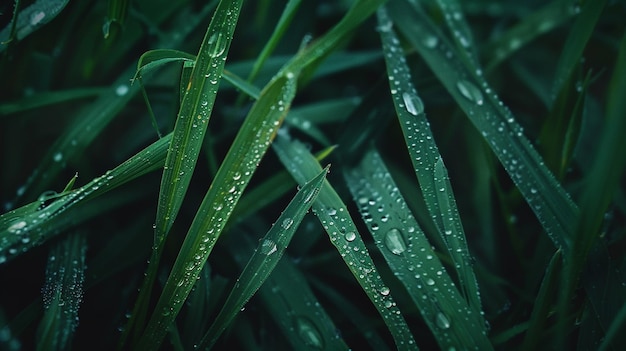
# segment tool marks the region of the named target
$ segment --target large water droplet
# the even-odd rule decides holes
[[[479,105],[482,105],[484,101],[483,96],[480,90],[472,83],[465,80],[461,80],[457,82],[457,87],[461,94],[469,100],[474,102]]]
[[[395,228],[392,228],[386,233],[385,238],[385,245],[393,254],[397,255],[401,255],[406,249],[406,244],[402,235],[401,231]]]
[[[219,57],[225,52],[226,48],[227,41],[224,35],[220,32],[216,33],[213,33],[209,38],[207,43],[210,45],[209,50],[209,55],[212,57]]]
[[[63,154],[60,152],[58,152],[53,155],[53,160],[56,162],[60,162],[63,158]]]
[[[27,223],[24,221],[19,221],[12,224],[12,225],[7,228],[7,231],[14,233],[26,227]]]
[[[354,241],[356,238],[356,233],[351,231],[344,234],[346,235],[344,236],[347,241],[350,242]]]
[[[129,89],[129,88],[127,85],[123,84],[121,85],[119,85],[115,90],[116,95],[121,96],[123,96],[128,93]]]
[[[286,230],[290,228],[294,221],[290,218],[287,218],[283,220],[282,224],[282,228]]]
[[[298,335],[305,345],[312,348],[321,350],[325,347],[323,339],[320,333],[312,322],[308,319],[304,317],[295,317],[295,329]]]
[[[261,244],[261,248],[260,249],[261,253],[269,256],[270,255],[277,251],[277,247],[274,241],[265,238]]]
[[[422,113],[424,108],[423,103],[419,97],[414,94],[412,95],[406,92],[405,91],[402,95],[406,110],[411,114],[415,116],[416,116],[420,113]]]
[[[438,327],[442,329],[446,329],[450,328],[450,322],[446,316],[442,313],[441,312],[437,313],[435,322]]]
[[[39,24],[46,16],[45,12],[41,11],[34,11],[30,16],[29,21],[30,25],[35,26]]]

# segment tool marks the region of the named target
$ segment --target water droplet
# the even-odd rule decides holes
[[[406,245],[401,231],[395,228],[392,228],[386,233],[385,238],[385,245],[393,254],[397,255],[401,255],[406,249]]]
[[[474,102],[479,105],[482,105],[484,101],[483,96],[480,90],[473,84],[465,80],[461,80],[457,82],[457,87],[461,94],[469,100]]]
[[[306,318],[302,317],[295,317],[295,329],[298,335],[306,346],[316,349],[322,350],[325,346],[322,336],[313,323]]]
[[[434,36],[427,36],[423,41],[424,45],[429,48],[431,48],[431,49],[436,47],[438,43],[438,38]]]
[[[56,162],[60,162],[63,158],[63,154],[60,152],[58,152],[53,155],[53,160]]]
[[[438,327],[442,329],[446,329],[450,328],[450,323],[448,319],[443,313],[439,312],[440,313],[437,313],[435,322]]]
[[[30,22],[29,20],[30,25],[35,26],[39,24],[46,16],[45,12],[41,11],[34,11],[30,16]]]
[[[351,231],[346,233],[345,234],[345,239],[349,242],[351,242],[356,239],[356,233]]]
[[[220,32],[216,33],[213,33],[209,38],[207,42],[210,46],[209,51],[210,56],[215,58],[221,56],[225,52],[226,48],[227,41],[224,35]]]
[[[287,218],[283,220],[282,224],[282,228],[286,230],[290,228],[294,221],[290,218]]]
[[[405,91],[402,95],[406,110],[411,114],[415,116],[416,116],[420,113],[423,112],[424,108],[423,103],[419,97],[414,94],[412,95],[406,92]]]
[[[380,293],[381,295],[386,296],[390,294],[390,289],[387,287],[383,287],[382,289],[381,287]]]
[[[260,249],[261,253],[269,256],[270,255],[277,251],[277,247],[274,241],[268,239],[264,239],[261,245]]]
[[[430,286],[432,286],[436,283],[435,282],[432,278],[427,278],[425,281],[426,284]]]
[[[127,85],[123,84],[117,87],[115,91],[116,95],[121,96],[123,96],[128,93],[129,89],[129,88]]]
[[[12,224],[12,225],[7,228],[7,231],[14,233],[26,227],[27,223],[24,221],[19,221]]]

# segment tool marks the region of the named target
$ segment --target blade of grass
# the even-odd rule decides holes
[[[66,350],[71,348],[71,340],[78,323],[78,314],[79,306],[82,302],[85,265],[86,243],[85,239],[82,235],[74,233],[54,246],[50,253],[46,270],[46,282],[42,292],[44,303],[44,314],[40,322],[38,330],[37,350]]]
[[[396,276],[407,290],[413,302],[418,308],[424,320],[435,337],[441,349],[462,348],[486,350],[492,349],[487,333],[481,311],[471,304],[457,289],[412,214],[378,153],[371,149],[354,169],[343,171],[344,176],[361,214],[378,248]],[[469,267],[468,262],[458,262]]]
[[[460,217],[448,177],[447,172],[424,113],[424,104],[418,95],[412,82],[412,78],[397,37],[391,26],[383,25],[387,23],[391,23],[383,6],[378,13],[380,28],[387,28],[380,31],[392,96],[398,118],[420,186],[427,207],[438,229],[438,233],[447,248],[459,281],[459,289],[473,311],[478,316],[482,310],[477,281],[471,266],[471,256],[468,249]]]
[[[82,204],[147,173],[158,169],[164,164],[167,147],[171,139],[171,134],[157,141],[115,168],[96,178],[80,188],[62,193],[42,197],[36,201],[24,206],[0,215],[0,264],[5,262],[47,241],[58,234],[60,230],[70,218],[70,211],[75,208],[79,208]],[[54,201],[48,204],[50,200]]]
[[[70,0],[39,0],[34,3],[19,11],[19,13],[14,14],[12,23],[0,31],[0,53],[6,49],[8,44],[14,40],[18,41],[22,39],[36,31],[59,15]],[[17,12],[18,6],[15,7]]]
[[[541,158],[523,133],[522,127],[518,124],[510,111],[506,109],[489,87],[478,67],[469,66],[455,57],[455,50],[446,38],[442,36],[426,14],[417,5],[411,6],[400,1],[392,0],[388,7],[391,17],[412,45],[416,49],[438,78],[442,84],[486,140],[530,206],[551,239],[557,246],[567,250],[571,244],[575,220],[578,215],[578,209],[565,191],[546,167]]]
[[[189,186],[208,125],[228,52],[242,4],[243,0],[220,1],[207,29],[188,82],[180,82],[186,86],[174,128],[172,139],[168,151],[160,187],[155,224],[155,238],[154,247],[147,273],[131,318],[120,342],[123,346],[128,335],[135,330],[133,342],[139,337],[140,330],[144,325],[148,305],[166,237],[175,220]]]
[[[565,343],[566,327],[565,320],[569,310],[568,302],[573,294],[581,272],[587,261],[588,255],[599,238],[602,223],[607,209],[623,176],[626,165],[626,158],[614,150],[626,150],[626,141],[623,136],[626,135],[626,106],[620,93],[626,92],[626,46],[626,34],[622,38],[616,65],[610,85],[611,89],[607,102],[607,116],[603,131],[599,140],[599,145],[595,159],[589,173],[586,177],[586,186],[581,196],[580,202],[581,214],[577,222],[577,227],[571,252],[566,253],[563,278],[558,308],[561,320],[559,331],[560,343]]]
[[[284,253],[301,221],[310,208],[312,203],[316,199],[329,168],[328,165],[320,174],[306,183],[299,191],[260,242],[257,248],[243,270],[218,315],[214,320],[211,326],[198,345],[198,349],[211,349],[224,330],[232,323],[233,319],[269,276]]]
[[[1,118],[9,118],[9,115],[16,113],[60,103],[71,102],[77,100],[95,97],[105,92],[107,88],[98,87],[94,88],[84,87],[83,88],[39,93],[32,96],[25,97],[16,101],[11,102],[7,102],[0,104],[0,114]]]
[[[354,4],[340,22],[321,38],[286,64],[262,92],[260,97],[250,111],[217,173],[192,223],[157,305],[137,347],[144,349],[153,349],[158,347],[187,297],[200,270],[218,239],[236,204],[284,118],[295,94],[297,76],[302,69],[321,60],[352,30],[374,11],[380,1],[361,1]]]
[[[313,207],[314,211],[327,233],[332,243],[337,249],[345,263],[359,283],[382,317],[393,337],[397,347],[403,349],[417,349],[417,345],[388,288],[383,282],[353,221],[350,216],[346,206],[329,183],[326,181]],[[308,178],[320,171],[321,167],[304,145],[296,141],[289,141],[286,136],[279,136],[274,144],[274,149],[287,169],[299,184],[304,184]]]

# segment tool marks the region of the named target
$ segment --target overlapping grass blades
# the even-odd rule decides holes
[[[458,290],[412,214],[377,151],[369,150],[355,168],[344,172],[346,181],[377,246],[396,276],[403,284],[437,341],[442,350],[461,347],[488,350],[493,348],[488,339],[482,312],[470,303]],[[467,270],[472,270],[468,262],[460,262]]]
[[[502,105],[485,80],[479,67],[473,66],[470,61],[459,59],[466,56],[458,51],[437,28],[419,5],[399,0],[391,0],[388,6],[390,17],[411,44],[415,48],[460,107],[483,136],[528,203],[549,236],[556,245],[567,251],[570,247],[578,210],[568,195],[543,163],[541,158],[524,135],[522,127],[518,124],[510,111]]]
[[[260,96],[251,109],[220,167],[193,221],[153,314],[138,344],[140,348],[153,349],[158,347],[189,293],[203,265],[215,244],[243,191],[247,185],[285,117],[296,92],[296,84],[299,72],[303,69],[327,56],[330,51],[353,29],[372,13],[380,3],[377,1],[355,3],[341,21],[319,40],[301,52],[282,69],[263,90]],[[173,221],[171,210],[165,210],[170,217],[161,219],[161,230],[157,222],[156,233],[166,233]],[[183,174],[172,172],[172,181],[180,181],[184,177],[191,177],[190,170],[181,168]],[[213,46],[212,37],[207,35],[210,46],[209,55],[214,55],[216,50],[220,57],[224,53],[221,46]],[[215,45],[224,45],[217,36]],[[163,180],[162,187],[171,188]],[[158,259],[159,248],[153,256]],[[158,217],[165,214],[159,209]],[[167,205],[172,210],[178,206]],[[144,304],[147,299],[143,298],[139,301]],[[204,100],[195,101],[201,105]],[[152,284],[146,279],[148,287]],[[185,154],[179,154],[183,159]],[[180,142],[187,142],[186,138]]]
[[[444,164],[434,139],[424,112],[424,105],[417,93],[412,82],[411,74],[405,60],[403,51],[395,34],[392,23],[383,6],[378,13],[379,25],[391,91],[398,119],[401,126],[415,172],[417,176],[427,208],[435,223],[440,237],[446,245],[459,281],[459,289],[473,311],[477,314],[482,310],[477,283],[470,263],[471,259],[468,249],[460,218]]]
[[[220,335],[230,324],[237,314],[265,281],[272,272],[283,254],[301,221],[317,197],[329,168],[328,165],[322,172],[303,186],[289,204],[272,227],[260,241],[257,248],[243,270],[218,315],[198,346],[199,350],[212,347]]]
[[[76,224],[77,220],[71,212],[74,208],[78,208],[88,201],[108,192],[145,174],[163,166],[168,145],[171,139],[171,134],[157,141],[115,168],[94,179],[85,185],[74,190],[68,190],[58,194],[51,192],[45,194],[35,201],[17,209],[8,212],[0,216],[0,264],[6,262],[36,246],[43,244],[69,227]]]
[[[339,196],[329,183],[325,182],[316,201],[313,206],[315,212],[333,244],[341,255],[346,264],[382,317],[393,337],[397,347],[403,349],[417,349],[417,345],[388,288],[383,282],[353,221],[345,205]],[[320,171],[321,167],[303,144],[297,141],[290,141],[288,136],[280,135],[274,143],[274,149],[287,169],[299,184],[304,184],[308,178]]]

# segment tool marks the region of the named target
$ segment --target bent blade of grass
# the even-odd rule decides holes
[[[64,192],[60,194],[50,193],[29,204],[6,213],[0,216],[0,264],[5,262],[49,240],[59,233],[60,229],[65,227],[70,211],[81,206],[82,204],[134,179],[163,166],[168,145],[171,140],[171,134],[160,139],[118,166],[99,177],[95,178],[85,185],[74,190]],[[46,203],[53,200],[50,204]]]
[[[439,236],[446,245],[460,284],[459,288],[462,294],[476,314],[480,315],[482,309],[477,281],[471,266],[471,256],[468,249],[463,229],[450,183],[448,179],[447,172],[424,113],[424,106],[412,82],[412,78],[401,47],[392,26],[383,24],[391,23],[383,6],[378,12],[380,27],[385,29],[379,31],[381,36],[389,80],[396,112],[420,186],[427,207],[438,229]]]
[[[196,61],[196,56],[182,51],[170,49],[158,49],[148,51],[141,55],[138,61],[136,73],[133,79],[134,80],[147,74],[168,63],[175,62]]]
[[[64,132],[54,143],[23,186],[24,192],[19,194],[14,202],[18,203],[26,199],[30,201],[47,189],[69,162],[73,162],[81,157],[87,148],[105,128],[140,90],[137,85],[129,85],[129,81],[137,70],[134,64],[124,70],[112,84],[94,102],[80,110],[72,123],[66,126]],[[207,5],[200,10],[195,17],[185,14],[185,27],[160,41],[157,46],[174,47],[178,46],[209,12],[211,6]]]
[[[418,7],[411,6],[398,0],[392,0],[388,6],[390,16],[412,45],[419,53],[470,120],[480,132],[532,209],[550,238],[557,246],[566,250],[570,247],[574,230],[573,226],[578,215],[578,209],[562,186],[556,180],[530,142],[524,135],[522,127],[518,124],[510,111],[500,102],[483,77],[480,69],[458,59],[454,54],[456,50],[438,30],[427,15]]]
[[[86,243],[84,236],[74,233],[54,246],[50,253],[46,270],[46,282],[42,291],[44,303],[44,313],[39,325],[37,335],[37,350],[68,350],[71,345],[71,339],[78,323],[78,314],[79,306],[82,301],[85,265]]]
[[[285,209],[276,222],[261,240],[257,248],[243,270],[218,315],[198,346],[199,349],[208,349],[212,347],[222,333],[230,324],[238,313],[264,282],[271,273],[282,256],[304,216],[308,211],[319,192],[329,168],[328,165],[323,171],[304,185],[298,192]]]
[[[343,172],[344,176],[361,214],[377,246],[394,273],[407,290],[412,300],[419,310],[424,320],[435,337],[442,350],[457,348],[488,350],[493,349],[488,339],[482,312],[471,305],[457,289],[409,209],[379,154],[373,149],[366,153],[360,163],[353,168]]]
[[[405,349],[417,349],[417,345],[388,288],[383,282],[363,241],[344,203],[327,180],[313,206],[314,211],[327,233],[332,243],[337,249],[345,263],[380,314],[392,335],[398,348]],[[279,135],[274,144],[274,148],[281,161],[297,182],[302,185],[313,175],[317,174],[322,168],[302,143],[295,141],[289,141],[287,136]]]

